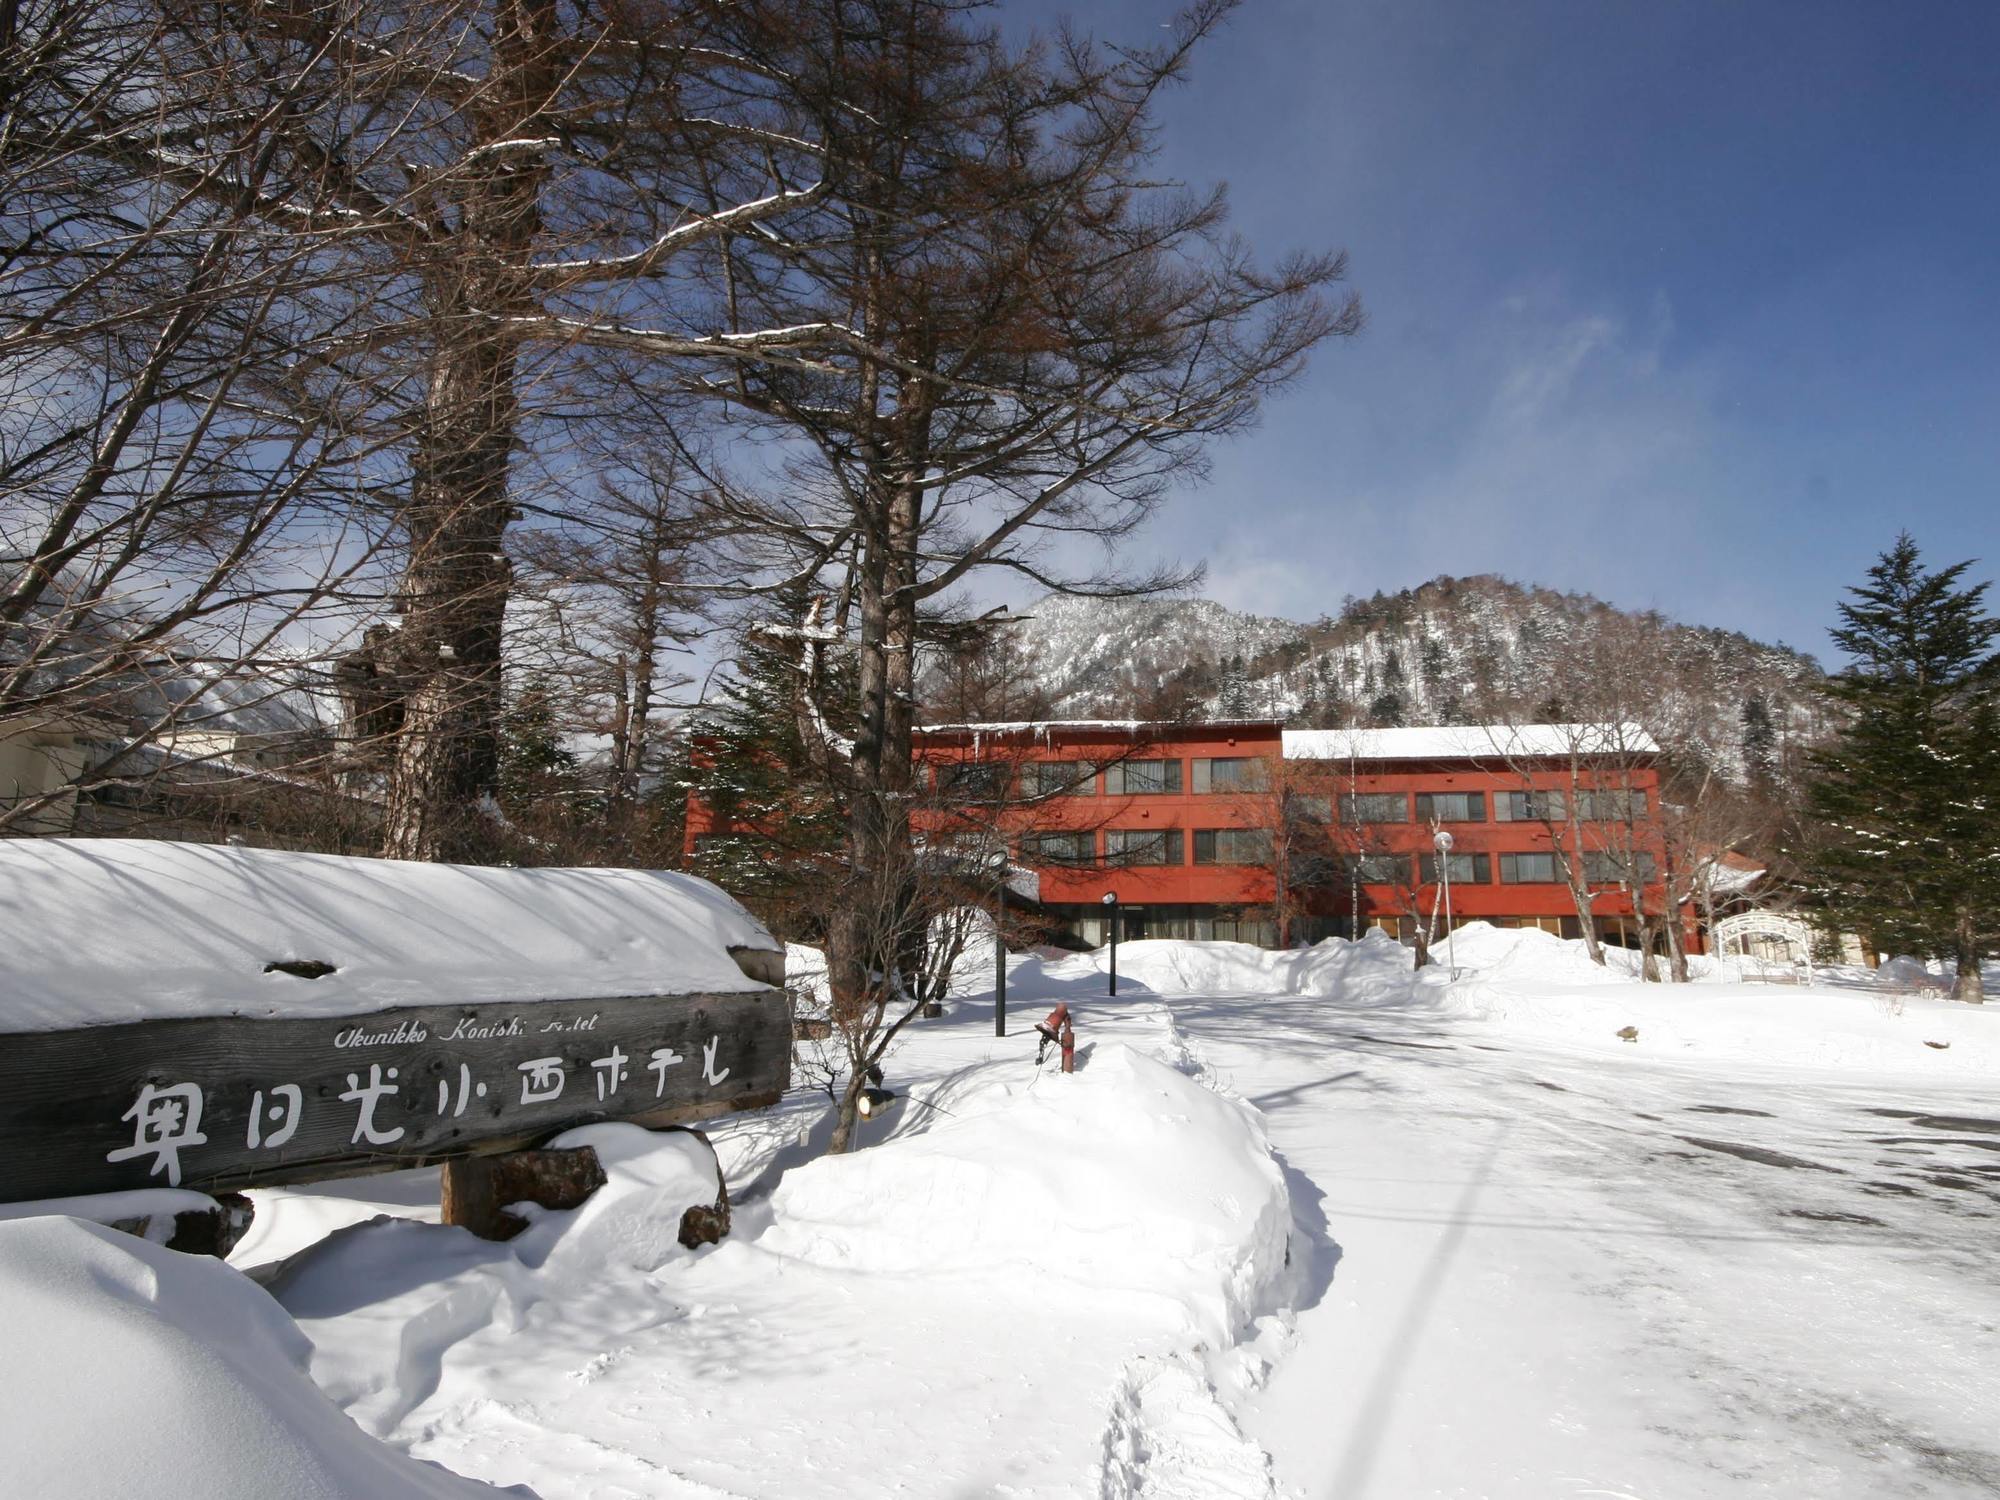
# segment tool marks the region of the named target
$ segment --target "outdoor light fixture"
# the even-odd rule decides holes
[[[995,948],[995,1035],[1002,1038],[1006,1035],[1007,973],[1007,952],[1003,937],[1004,898],[1008,863],[1006,852],[1002,849],[994,855],[995,886],[993,924],[993,937]]]
[[[899,1096],[884,1087],[867,1087],[862,1092],[857,1104],[858,1113],[865,1119],[872,1119],[884,1113],[899,1100]]]
[[[1438,829],[1434,835],[1433,843],[1438,853],[1438,862],[1447,922],[1447,956],[1451,979],[1455,981],[1458,976],[1455,963],[1455,949],[1450,881],[1450,856],[1454,843],[1453,835],[1448,830]]]
[[[1110,929],[1110,954],[1108,996],[1115,997],[1117,990],[1118,898],[1116,892],[1107,892],[1102,898],[1102,903],[1108,910]]]

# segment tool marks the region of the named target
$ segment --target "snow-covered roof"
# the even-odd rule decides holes
[[[970,733],[975,734],[1005,734],[1071,732],[1137,733],[1143,731],[1178,732],[1184,734],[1206,730],[1252,728],[1278,728],[1283,720],[1272,718],[1245,718],[1241,719],[1211,719],[1192,722],[1175,720],[1102,720],[1092,719],[1007,721],[952,723],[919,726],[918,734]]]
[[[1283,755],[1289,759],[1348,759],[1372,761],[1455,759],[1502,760],[1507,759],[1657,753],[1658,745],[1641,727],[1631,724],[1534,724],[1526,725],[1465,725],[1343,730],[1285,730],[1283,736]]]
[[[0,839],[0,1032],[52,1030],[169,1017],[239,1015],[270,1018],[345,1015],[400,1006],[744,991],[758,987],[729,956],[731,946],[779,951],[782,945],[720,888],[687,874],[621,869],[508,869],[415,863],[161,841]],[[285,961],[319,961],[336,970],[311,981],[265,968]]]
[[[1707,872],[1709,889],[1716,894],[1735,893],[1748,889],[1766,873],[1765,867],[1725,852],[1711,863]]]

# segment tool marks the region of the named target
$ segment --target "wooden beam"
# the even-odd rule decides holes
[[[331,1019],[202,1018],[0,1035],[0,1203],[163,1185],[214,1191],[399,1169],[532,1146],[571,1126],[613,1118],[655,1127],[773,1103],[789,1083],[791,1019],[787,995],[769,988],[735,993],[406,1008]]]

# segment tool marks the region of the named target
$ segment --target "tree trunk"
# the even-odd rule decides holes
[[[1701,901],[1704,925],[1703,939],[1705,949],[1718,976],[1721,972],[1719,965],[1712,962],[1719,958],[1715,946],[1716,907],[1712,874],[1703,876],[1701,887]]]
[[[1955,931],[1957,973],[1952,998],[1969,1003],[1981,1004],[1984,1000],[1980,952],[1971,910],[1967,909],[1959,913]]]
[[[535,141],[555,83],[546,37],[553,18],[550,0],[505,0],[497,9],[490,78],[477,107],[477,140],[484,155],[470,153],[452,176],[458,225],[425,268],[432,360],[406,515],[409,552],[401,585],[399,654],[405,692],[403,724],[390,771],[382,848],[388,857],[423,860],[478,857],[487,841],[479,834],[498,787],[502,626],[512,582],[503,536],[514,515],[507,488],[518,417],[516,382],[519,339],[500,329],[500,318],[535,306],[525,279],[539,226],[539,199],[547,169]]]
[[[1669,958],[1669,973],[1673,982],[1685,984],[1691,981],[1684,932],[1680,924],[1678,904],[1669,898],[1669,910],[1663,921],[1663,930]]]
[[[835,1126],[828,1147],[829,1154],[844,1154],[853,1148],[860,1118],[859,1101],[868,1081],[864,1070],[853,1069],[836,1104]]]
[[[512,354],[501,371],[478,351],[442,352],[428,429],[423,437],[408,519],[410,553],[402,581],[402,629],[396,642],[404,712],[390,773],[383,837],[385,857],[420,860],[476,857],[481,812],[497,793],[501,702],[501,638],[512,571],[501,549],[508,520],[507,470],[513,432],[511,402],[496,400],[502,380],[511,396]],[[439,401],[437,387],[455,388],[455,395]]]
[[[1274,838],[1274,911],[1277,948],[1287,951],[1291,946],[1291,916],[1289,882],[1288,838],[1285,826],[1286,810],[1281,796],[1278,814],[1278,828]]]
[[[1638,918],[1642,958],[1642,981],[1656,983],[1661,982],[1661,973],[1656,954],[1659,941],[1655,918],[1643,915]]]
[[[1602,944],[1596,932],[1591,897],[1587,884],[1582,881],[1576,872],[1578,867],[1572,866],[1568,886],[1580,923],[1582,938],[1591,962],[1601,966],[1607,963]]]
[[[1566,825],[1549,824],[1552,850],[1568,887],[1579,919],[1582,938],[1591,962],[1601,966],[1607,964],[1604,950],[1596,931],[1591,896],[1584,868],[1582,828],[1576,817],[1578,805],[1578,780],[1572,767],[1565,809],[1569,816]],[[1570,845],[1564,847],[1561,833],[1565,827],[1570,835]]]

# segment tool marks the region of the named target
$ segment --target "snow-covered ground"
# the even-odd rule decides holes
[[[968,958],[966,993],[894,1055],[888,1082],[909,1096],[850,1158],[824,1158],[825,1101],[805,1094],[712,1131],[738,1205],[731,1238],[694,1253],[672,1243],[680,1207],[703,1194],[708,1160],[691,1139],[594,1126],[614,1184],[576,1214],[548,1214],[507,1247],[436,1226],[434,1174],[411,1173],[258,1194],[259,1221],[236,1253],[307,1333],[318,1387],[389,1448],[474,1478],[557,1497],[1078,1496],[1093,1500],[1258,1496],[1443,1497],[1970,1496],[2000,1492],[2000,1278],[1990,1253],[2000,1205],[2000,1004],[1983,1010],[1861,984],[1643,986],[1549,937],[1469,928],[1455,945],[1462,976],[1407,974],[1407,953],[1384,939],[1277,955],[1229,944],[1133,943],[1120,950],[1121,996],[1105,999],[1102,954],[1014,960],[1008,1038],[994,1038],[988,960]],[[1057,997],[1076,1010],[1082,1047],[1075,1077],[1034,1069],[1031,1022]],[[407,1468],[376,1494],[428,1494],[436,1470]],[[248,1494],[205,1475],[186,1494]]]

